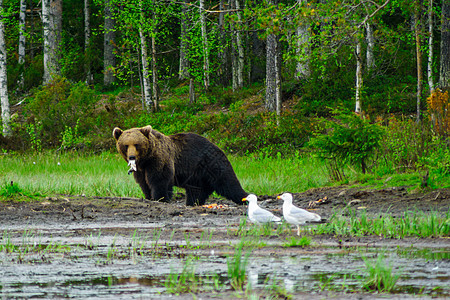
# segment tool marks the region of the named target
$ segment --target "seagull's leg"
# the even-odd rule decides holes
[[[300,236],[300,227],[301,226],[297,225],[297,235]]]

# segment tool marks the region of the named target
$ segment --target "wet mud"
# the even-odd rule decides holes
[[[211,198],[207,207],[186,207],[184,195],[179,193],[171,203],[163,203],[131,198],[88,197],[59,195],[32,202],[0,202],[0,226],[2,230],[0,258],[0,293],[4,299],[15,298],[60,298],[97,299],[102,298],[213,299],[248,298],[255,295],[262,299],[287,297],[311,299],[373,299],[450,298],[450,238],[424,238],[412,237],[396,239],[373,236],[353,237],[310,235],[306,229],[301,235],[311,237],[311,245],[304,247],[287,247],[286,242],[296,235],[296,228],[278,234],[243,237],[237,234],[245,217],[246,207],[240,207],[225,199]],[[444,189],[421,193],[411,193],[404,187],[380,189],[364,189],[335,187],[316,189],[294,195],[294,204],[303,208],[308,208],[327,219],[334,213],[345,214],[350,207],[354,212],[365,211],[371,218],[386,215],[402,217],[405,211],[433,212],[448,216],[450,205],[450,190]],[[381,254],[387,263],[400,277],[392,294],[370,292],[361,288],[365,273],[365,260],[374,260]],[[243,255],[248,258],[244,291],[234,291],[229,284],[228,265],[239,243],[245,243]],[[168,293],[166,282],[169,275],[183,273],[188,261],[201,286],[190,292]],[[275,196],[259,195],[259,205],[281,216],[281,203]]]

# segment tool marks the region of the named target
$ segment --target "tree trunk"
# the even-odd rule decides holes
[[[145,37],[143,31],[142,26],[139,27],[140,44],[141,52],[142,72],[142,76],[143,96],[146,110],[150,112],[153,108],[152,97],[149,72],[148,57],[147,45]],[[141,6],[141,25],[144,19],[142,9],[142,2],[140,2]]]
[[[420,19],[421,11],[420,4],[417,3],[417,5],[414,18],[415,22],[415,29],[416,51],[417,73],[417,92],[416,96],[417,102],[416,122],[420,122],[420,108],[423,86],[423,82],[422,84],[423,79],[422,62],[421,41],[421,17]]]
[[[440,75],[439,86],[441,90],[446,91],[450,90],[450,0],[443,0],[442,7],[442,16],[441,21],[442,19],[441,30],[441,45],[440,68]]]
[[[155,38],[156,32],[155,32],[154,32],[151,38],[152,46],[152,69],[153,89],[153,110],[158,112],[159,108],[159,95],[158,80],[156,62],[156,42]],[[155,30],[156,31],[156,27]]]
[[[191,104],[195,103],[196,99],[195,97],[195,93],[194,80],[191,78],[189,82],[189,103]]]
[[[225,30],[224,14],[226,14],[222,11],[225,9],[224,6],[224,0],[220,0],[219,5],[219,11],[220,9],[218,23],[221,41],[223,41],[221,44],[221,48],[219,51],[218,55],[218,59],[220,66],[218,70],[218,76],[220,77],[221,81],[224,86],[228,85],[229,80],[228,77],[227,54],[230,51],[227,51],[228,47],[228,45],[226,41],[227,36]]]
[[[114,72],[114,68],[116,65],[116,57],[114,53],[115,41],[116,37],[115,30],[115,20],[113,16],[112,9],[111,0],[105,0],[104,23],[104,86],[109,86],[115,81]]]
[[[267,38],[266,55],[266,87],[265,104],[265,108],[270,111],[276,111],[279,115],[281,108],[281,62],[279,45],[279,41],[278,37],[274,34],[269,34]]]
[[[234,91],[238,90],[238,58],[237,43],[237,39],[235,26],[232,22],[232,24],[230,24],[231,30],[231,60],[232,82],[232,90]],[[229,8],[232,10],[236,9],[235,4],[236,4],[235,0],[230,0],[229,3]]]
[[[434,24],[433,19],[433,0],[430,0],[429,6],[428,17],[428,61],[427,70],[428,82],[430,94],[435,90],[435,85],[433,77],[433,64],[434,60],[433,56],[434,50],[433,44],[434,40],[433,31]]]
[[[366,57],[367,71],[369,72],[375,67],[374,48],[374,43],[375,45],[374,39],[372,26],[370,23],[366,23],[366,32],[367,48]]]
[[[2,128],[3,136],[8,137],[12,135],[10,124],[10,109],[8,96],[7,77],[7,56],[5,38],[5,28],[3,20],[6,16],[2,15],[0,17],[0,94],[1,108]],[[0,0],[0,9],[3,14],[3,0]]]
[[[360,40],[359,42],[358,40],[356,47],[356,82],[355,107],[355,113],[360,114],[361,112],[361,91],[363,82],[362,69],[361,45],[361,44]]]
[[[296,31],[297,41],[296,55],[297,57],[296,71],[295,78],[298,80],[304,78],[308,78],[310,75],[310,54],[309,41],[310,37],[308,29],[309,29],[309,25],[307,24],[298,26]],[[299,6],[307,5],[307,0],[298,0]]]
[[[209,67],[209,50],[207,34],[206,21],[206,19],[204,7],[204,0],[200,0],[200,10],[201,32],[202,36],[203,56],[203,77],[205,90],[209,89],[210,80],[209,75],[210,72]]]
[[[85,49],[84,47],[85,55],[85,65],[86,79],[85,81],[87,85],[91,84],[93,81],[93,76],[91,72],[91,65],[88,51],[89,51],[91,39],[90,18],[90,0],[84,0],[84,22],[85,44]]]
[[[181,16],[180,21],[181,25],[180,40],[180,51],[179,74],[179,80],[185,80],[189,78],[189,61],[188,57],[187,52],[189,45],[189,43],[187,33],[187,12],[186,3],[183,3],[182,6]]]
[[[42,0],[42,10],[44,38],[44,52],[43,56],[44,64],[44,76],[43,80],[45,84],[49,83],[55,75],[59,75],[60,73],[59,59],[62,24],[62,0]]]
[[[244,83],[243,75],[244,73],[244,51],[242,39],[242,35],[239,29],[236,32],[236,44],[238,52],[237,69],[237,86],[240,90],[243,87]],[[242,21],[242,17],[241,17],[239,0],[235,0],[235,4],[237,12],[236,11],[239,23],[243,22]]]
[[[18,86],[17,90],[23,90],[24,88],[24,82],[23,71],[25,60],[25,53],[26,39],[25,34],[26,26],[25,28],[26,14],[26,0],[20,0],[19,26],[19,37],[18,58],[18,62],[20,70],[20,72],[18,82]]]

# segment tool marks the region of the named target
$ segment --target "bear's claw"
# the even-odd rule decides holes
[[[136,165],[136,164],[135,160],[131,160],[128,162],[128,166],[131,168],[128,170],[128,175],[129,175],[133,172],[137,170]]]

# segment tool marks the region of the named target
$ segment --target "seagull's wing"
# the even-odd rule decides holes
[[[273,222],[277,222],[281,221],[281,219],[270,212],[266,210],[259,207],[252,213],[253,220],[254,219],[258,222],[262,223]]]
[[[299,220],[310,221],[320,221],[321,217],[318,214],[312,213],[303,209],[299,208],[295,206],[292,206],[289,214],[290,216]]]

